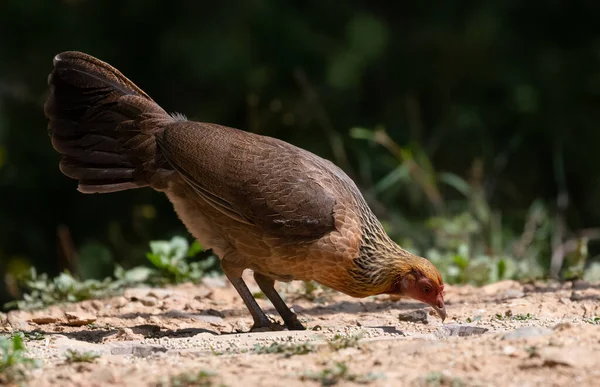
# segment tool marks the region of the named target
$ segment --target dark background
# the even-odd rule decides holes
[[[30,265],[52,275],[69,268],[81,277],[109,276],[115,263],[130,267],[143,262],[148,241],[186,233],[165,197],[147,189],[104,195],[84,195],[76,192],[76,183],[58,172],[58,158],[47,137],[43,106],[47,93],[46,79],[56,53],[66,50],[84,51],[116,66],[167,110],[181,112],[194,120],[208,121],[277,137],[330,159],[345,169],[356,181],[394,239],[422,252],[436,242],[432,216],[450,219],[483,202],[498,222],[481,232],[484,240],[502,240],[494,252],[493,242],[483,245],[489,255],[510,255],[523,239],[533,203],[543,207],[551,231],[542,236],[537,255],[546,276],[551,254],[561,242],[600,226],[600,3],[593,0],[509,0],[433,2],[351,1],[288,1],[260,0],[215,2],[140,0],[5,0],[0,3],[0,270],[7,285]],[[385,129],[396,145],[385,146],[349,135],[351,128]],[[442,176],[462,178],[481,196],[461,194],[456,184],[444,184]],[[409,175],[387,184],[382,178],[404,163]],[[589,245],[591,261],[599,250],[593,236]],[[0,286],[0,301],[16,296]]]

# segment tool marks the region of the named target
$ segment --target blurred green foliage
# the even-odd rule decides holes
[[[174,237],[169,241],[156,241],[150,242],[150,247],[151,251],[146,255],[151,264],[158,270],[154,276],[155,280],[153,281],[161,284],[190,282],[197,283],[210,269],[214,270],[217,260],[213,255],[207,257],[200,261],[191,262],[186,258],[191,258],[203,251],[202,246],[196,241],[190,246],[186,238],[180,237]]]
[[[575,278],[600,269],[590,266],[599,256],[597,227],[600,223],[600,164],[597,149],[600,138],[600,3],[589,1],[459,1],[442,3],[370,1],[227,1],[219,3],[149,0],[6,0],[0,3],[0,267],[5,286],[0,288],[0,302],[20,295],[15,279],[32,265],[52,277],[67,269],[80,280],[109,277],[116,263],[127,269],[144,263],[148,240],[187,234],[164,196],[146,188],[107,195],[82,195],[58,169],[58,157],[47,138],[43,109],[52,57],[62,50],[82,50],[115,65],[169,111],[183,112],[191,119],[215,122],[277,137],[333,160],[354,178],[394,239],[441,264],[449,280],[481,282],[516,275],[520,277],[548,275],[553,256],[573,262]]]
[[[25,310],[39,309],[53,304],[75,302],[91,299],[103,298],[115,295],[129,287],[149,285],[157,286],[187,282],[197,283],[206,275],[216,271],[216,257],[206,254],[198,242],[191,244],[183,237],[175,237],[168,241],[150,241],[151,252],[146,253],[150,266],[138,266],[125,270],[120,265],[116,265],[113,276],[107,277],[102,280],[93,279],[79,280],[66,270],[50,280],[46,273],[38,275],[33,266],[27,276],[18,278],[18,282],[24,290],[22,299],[10,301],[4,307]]]
[[[40,363],[39,361],[26,356],[26,349],[21,335],[14,335],[11,337],[0,336],[0,382],[4,385],[16,385],[25,381],[29,369],[39,367]]]

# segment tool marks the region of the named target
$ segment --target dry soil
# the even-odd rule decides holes
[[[128,289],[123,296],[52,307],[34,312],[10,312],[0,325],[3,334],[16,330],[42,332],[39,340],[26,339],[29,356],[42,360],[42,366],[30,372],[29,386],[166,386],[170,385],[283,386],[354,385],[358,383],[379,386],[597,386],[600,374],[600,321],[593,319],[600,315],[600,285],[581,282],[563,284],[502,282],[479,288],[467,286],[448,286],[446,292],[448,318],[444,324],[423,304],[381,296],[364,299],[355,299],[320,288],[307,292],[302,283],[282,284],[279,290],[309,329],[305,331],[248,332],[251,322],[248,312],[232,287],[223,278],[208,278],[200,285],[189,284],[163,289]],[[68,350],[97,353],[99,357],[93,363],[71,363],[65,358]],[[274,319],[278,318],[268,301],[259,298],[259,302]]]

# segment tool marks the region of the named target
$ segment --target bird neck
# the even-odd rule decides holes
[[[371,295],[387,293],[397,286],[398,281],[411,271],[411,262],[415,256],[407,251],[403,249],[390,239],[384,231],[381,229],[374,233],[370,230],[364,230],[359,256],[354,259],[354,266],[350,273]]]

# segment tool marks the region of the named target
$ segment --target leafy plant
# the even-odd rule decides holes
[[[276,353],[283,354],[286,358],[297,355],[304,355],[314,351],[314,347],[308,343],[296,344],[291,344],[274,342],[267,346],[256,344],[254,347],[254,352],[258,354],[271,354]]]
[[[102,281],[90,279],[91,280],[80,281],[74,278],[69,272],[65,272],[50,280],[46,273],[39,275],[32,266],[29,278],[24,280],[24,284],[30,291],[24,294],[22,300],[17,300],[6,304],[5,307],[16,307],[24,310],[41,308],[49,305],[66,302],[76,302],[88,299],[104,297],[114,293],[120,285],[115,283],[112,279],[108,278]]]
[[[344,335],[336,334],[332,339],[328,341],[328,345],[330,349],[337,351],[341,349],[352,347],[358,347],[360,339],[362,338],[362,334],[354,335]]]
[[[596,325],[600,325],[600,317],[592,317],[590,318],[584,318],[583,321],[589,324]]]
[[[513,320],[524,321],[534,319],[534,316],[529,313],[525,314],[518,314],[512,317]]]
[[[172,283],[179,283],[188,281],[197,282],[205,275],[207,270],[214,269],[216,261],[215,257],[211,256],[201,262],[188,262],[187,260],[202,251],[202,247],[196,241],[190,246],[184,237],[175,237],[169,241],[154,241],[150,243],[151,252],[146,255],[153,268],[140,266],[127,270],[117,265],[114,271],[114,275],[103,280],[88,279],[83,281],[77,279],[67,271],[52,279],[48,278],[47,274],[38,274],[35,268],[31,268],[28,276],[22,279],[23,285],[29,290],[23,296],[23,300],[15,300],[4,305],[8,308],[16,307],[22,310],[38,309],[58,303],[75,302],[112,296],[120,293],[123,289],[142,284],[162,285]]]
[[[65,356],[67,363],[93,363],[96,359],[100,357],[100,355],[89,351],[81,352],[70,349],[66,351]]]
[[[504,315],[500,314],[496,314],[495,317],[498,320],[508,320],[525,321],[533,319],[535,319],[535,316],[529,313],[513,315],[511,311],[509,310],[507,311],[506,311]]]
[[[45,338],[44,334],[40,331],[39,330],[36,330],[27,332],[22,331],[18,331],[13,333],[13,336],[19,335],[22,339],[27,340],[41,340],[45,339]]]
[[[459,378],[454,378],[446,375],[440,372],[430,372],[425,376],[424,381],[425,386],[443,386],[460,387],[464,386],[464,382]]]
[[[209,387],[214,386],[216,382],[215,378],[217,375],[216,373],[207,371],[201,371],[194,373],[185,373],[181,374],[171,377],[169,385],[171,387]],[[219,382],[219,386],[223,386],[225,385]]]
[[[320,382],[322,386],[332,386],[344,381],[348,381],[360,384],[368,384],[382,377],[382,375],[372,373],[362,374],[355,374],[351,373],[347,364],[343,362],[335,362],[334,366],[330,368],[325,368],[319,372],[307,372],[301,375],[301,380],[310,380]]]
[[[169,283],[198,282],[205,275],[206,271],[214,267],[216,260],[213,255],[204,260],[199,262],[190,262],[186,259],[194,256],[203,250],[201,245],[196,241],[190,246],[188,242],[185,238],[176,236],[169,241],[156,241],[150,242],[150,247],[151,251],[146,255],[151,264],[158,270],[153,276],[159,283]]]
[[[168,383],[158,383],[156,387],[210,387],[215,386],[217,382],[216,379],[217,374],[213,372],[203,370],[203,371],[187,373],[183,373],[176,375],[170,377]],[[225,386],[221,382],[218,386]]]
[[[0,337],[0,384],[17,382],[26,379],[28,369],[39,366],[39,362],[26,356],[25,354],[26,350],[23,343],[23,339],[21,335],[15,334],[10,339],[6,337]]]
[[[479,321],[481,321],[482,317],[483,316],[479,315],[473,318],[469,317],[467,317],[466,321],[467,323],[471,323]]]

